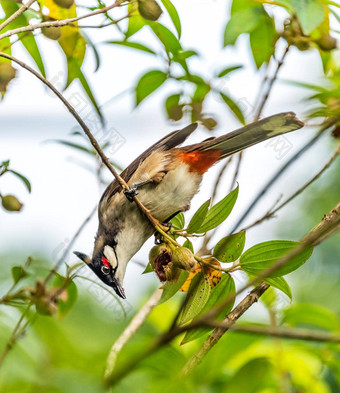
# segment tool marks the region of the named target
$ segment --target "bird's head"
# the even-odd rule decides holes
[[[118,296],[124,299],[126,298],[125,294],[120,281],[118,273],[119,267],[117,256],[115,248],[108,245],[104,245],[96,254],[92,259],[88,256],[80,252],[74,252],[75,255],[87,264],[102,282],[114,289],[114,290]]]

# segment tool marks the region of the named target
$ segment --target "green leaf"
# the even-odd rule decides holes
[[[287,308],[289,309],[284,310],[283,318],[282,322],[288,325],[295,327],[301,327],[314,326],[325,329],[329,330],[336,331],[340,330],[340,322],[336,314],[318,305],[310,304],[298,304]]]
[[[183,59],[179,56],[177,56],[182,50],[181,44],[174,34],[167,28],[161,24],[157,22],[149,22],[148,24],[158,38],[162,43],[167,53],[169,58],[171,58],[170,54],[172,54],[173,60],[180,64],[185,71],[189,73],[188,67],[185,59]]]
[[[22,266],[13,266],[11,270],[12,277],[15,284],[17,283],[23,278],[27,276],[28,276],[28,274]]]
[[[97,47],[96,45],[88,35],[83,30],[82,32],[82,36],[83,36],[88,46],[91,47],[92,50],[94,55],[95,61],[96,63],[94,72],[98,71],[101,62],[100,55],[97,49]]]
[[[185,218],[183,213],[181,212],[174,217],[169,221],[172,223],[174,229],[176,230],[180,230],[184,228],[185,222]]]
[[[81,151],[91,155],[95,155],[95,152],[92,150],[91,150],[86,147],[79,144],[73,143],[74,142],[70,142],[63,140],[51,140],[54,142],[70,147]]]
[[[269,268],[278,260],[301,244],[299,242],[279,240],[275,240],[273,241],[263,242],[252,247],[243,254],[240,259],[240,263],[242,270],[253,275],[256,275]],[[295,270],[308,260],[312,253],[313,247],[310,246],[309,248],[293,258],[286,264],[270,275],[270,277],[279,277],[287,274]]]
[[[167,75],[163,72],[158,70],[154,70],[148,72],[141,77],[136,87],[136,106],[140,104],[144,99],[158,88],[166,81]]]
[[[234,71],[238,70],[244,67],[242,65],[238,65],[236,66],[231,66],[226,68],[219,72],[220,73],[216,76],[219,78],[223,77]]]
[[[191,241],[187,239],[183,244],[183,247],[185,247],[189,249],[193,254],[194,252],[194,250],[193,245]]]
[[[142,273],[142,274],[146,274],[152,272],[153,272],[153,270],[150,263],[148,263],[145,269]]]
[[[146,52],[154,55],[156,54],[155,51],[144,45],[136,42],[126,41],[108,41],[105,43],[119,45],[128,47],[134,49]]]
[[[164,303],[166,301],[175,295],[179,290],[187,279],[189,275],[188,271],[182,270],[179,277],[177,281],[174,281],[168,282],[164,285],[164,289],[160,300],[158,304]]]
[[[228,298],[235,293],[235,284],[233,278],[227,273],[222,275],[220,282],[211,290],[211,293],[209,299],[201,311],[198,316],[203,315],[209,311],[213,308],[217,306]],[[206,328],[199,328],[188,331],[182,340],[181,345],[198,338],[205,334],[207,334],[214,329],[208,327]],[[234,303],[234,299],[219,315],[216,319],[220,320],[232,310]]]
[[[291,0],[291,4],[296,13],[298,18],[301,25],[302,30],[305,35],[309,35],[312,31],[322,23],[325,18],[325,8],[321,0]]]
[[[261,9],[255,8],[251,8],[242,10],[233,14],[227,24],[224,33],[224,46],[234,45],[237,39],[241,34],[245,33],[249,33],[253,31],[258,25],[260,21],[263,14]]]
[[[250,44],[254,60],[257,68],[259,69],[264,63],[268,63],[270,59],[274,54],[275,50],[275,43],[278,38],[278,34],[276,32],[274,23],[273,19],[266,15],[263,20],[250,34]]]
[[[125,33],[125,37],[128,38],[135,34],[136,33],[142,28],[146,25],[146,21],[139,13],[137,9],[135,9],[135,4],[128,4],[128,12],[130,13],[130,17],[128,19],[128,27]]]
[[[64,300],[64,296],[62,296],[57,300],[58,306],[58,311],[61,316],[63,316],[67,314],[73,306],[75,304],[77,297],[77,288],[74,282],[70,281],[67,285],[65,289],[66,295]],[[57,274],[53,282],[53,286],[57,288],[61,287],[64,283],[67,278],[63,277]]]
[[[31,185],[29,180],[24,176],[16,171],[12,170],[13,169],[8,169],[7,171],[12,173],[16,176],[21,179],[26,186],[29,192],[31,192]]]
[[[250,393],[279,391],[279,389],[276,389],[277,383],[273,375],[275,375],[274,366],[269,356],[256,356],[256,353],[253,349],[251,361],[247,359],[228,380],[228,392]]]
[[[86,93],[93,105],[98,115],[102,122],[103,122],[103,116],[95,98],[89,85],[84,75],[79,67],[77,71],[77,76]]]
[[[193,96],[192,100],[195,102],[203,102],[203,101],[208,93],[210,92],[211,88],[206,82],[198,84]]]
[[[161,0],[169,15],[176,29],[178,34],[178,38],[182,37],[181,36],[181,24],[179,16],[176,9],[170,0]]]
[[[210,295],[211,289],[208,277],[205,274],[199,273],[194,276],[194,277],[190,285],[180,318],[179,325],[182,325],[190,321],[196,317],[204,307],[208,300]]]
[[[245,242],[245,231],[236,233],[223,238],[216,245],[213,252],[213,256],[217,259],[222,262],[233,262],[237,260],[241,255],[244,248]]]
[[[192,218],[189,223],[187,230],[188,233],[194,233],[199,229],[207,215],[211,200],[209,198],[207,201],[202,204],[198,210],[197,210]]]
[[[35,38],[32,32],[25,32],[18,34],[18,37],[25,48],[34,61],[42,75],[45,77],[46,75],[44,65],[40,53],[39,49],[36,43]],[[28,20],[25,15],[26,14],[21,14],[10,23],[4,30],[4,31],[22,27],[29,24]],[[14,2],[6,1],[2,1],[1,5],[5,13],[7,18],[13,14],[19,9],[21,5]]]
[[[183,105],[179,105],[179,103],[181,95],[180,94],[176,94],[170,96],[166,99],[165,106],[166,111],[169,118],[176,121],[180,120],[183,116]]]
[[[208,212],[201,226],[197,231],[199,233],[203,233],[208,231],[216,227],[226,220],[233,208],[237,199],[239,187],[238,189],[238,185],[235,189],[224,198],[212,207]]]
[[[287,282],[283,277],[276,277],[274,278],[268,278],[264,280],[265,282],[275,288],[280,290],[281,291],[285,294],[292,300],[292,293],[290,287]]]
[[[220,94],[222,98],[226,104],[237,118],[241,123],[241,124],[245,125],[246,122],[243,114],[242,111],[236,102],[224,93],[220,92]]]

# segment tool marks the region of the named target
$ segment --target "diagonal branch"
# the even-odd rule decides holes
[[[290,328],[286,327],[282,328],[276,327],[275,328],[255,325],[249,325],[237,324],[230,327],[229,329],[237,332],[250,333],[259,335],[263,335],[275,337],[308,341],[331,342],[340,343],[340,335],[338,334],[323,332],[319,330],[315,330],[298,328]]]
[[[275,208],[271,208],[265,215],[248,226],[242,229],[241,231],[245,231],[259,224],[265,220],[269,219],[272,217],[280,210],[299,195],[307,188],[313,183],[327,170],[340,154],[340,143],[330,158],[324,166],[319,170],[317,174],[306,183],[293,194],[278,206]]]
[[[123,190],[128,190],[129,188],[128,184],[125,181],[112,166],[108,158],[103,151],[99,145],[97,141],[85,123],[73,107],[59,91],[45,78],[32,68],[25,63],[5,53],[0,52],[0,56],[16,63],[31,73],[47,86],[51,90],[52,90],[63,103],[81,127],[89,139],[91,143],[105,165],[113,175]],[[139,200],[135,195],[134,200],[138,207],[147,218],[154,227],[161,233],[166,235],[162,230],[158,221],[152,216],[150,212]]]
[[[322,221],[318,224],[302,239],[300,244],[290,252],[281,258],[269,268],[265,270],[238,290],[236,293],[229,297],[218,306],[206,313],[202,318],[209,320],[214,320],[216,316],[220,314],[231,302],[233,298],[251,286],[256,285],[264,279],[268,277],[290,261],[293,258],[311,246],[317,245],[340,229],[340,201],[331,211],[323,217]],[[185,366],[183,372],[186,374],[190,373],[193,369],[201,363],[204,357],[230,327],[230,314],[228,314],[224,320],[225,326],[222,328],[216,328],[192,357]],[[260,292],[256,292],[260,296],[269,286],[268,284],[262,283],[255,289]],[[266,288],[261,292],[258,288]],[[195,322],[200,322],[199,319]]]
[[[12,36],[12,35],[22,33],[22,32],[33,31],[39,28],[60,27],[64,26],[69,25],[80,20],[105,13],[116,7],[120,6],[123,1],[121,0],[116,0],[113,4],[103,8],[86,14],[81,16],[62,20],[52,21],[43,22],[38,24],[33,25],[29,25],[14,29],[8,31],[0,35],[0,40],[4,38]],[[8,22],[6,20],[4,23]],[[10,18],[14,15],[13,14]]]
[[[145,321],[147,317],[158,303],[163,291],[162,289],[158,288],[139,311],[135,315],[129,324],[113,345],[109,353],[106,364],[106,368],[104,378],[106,378],[112,374],[114,369],[116,365],[117,358],[119,354],[128,341],[134,336],[138,329],[142,326]]]
[[[0,31],[2,30],[12,22],[19,16],[27,10],[36,0],[30,0],[25,4],[8,18],[0,25]]]

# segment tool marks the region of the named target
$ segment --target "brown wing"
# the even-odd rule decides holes
[[[121,176],[127,183],[136,170],[145,159],[150,156],[150,154],[156,150],[160,149],[167,150],[171,149],[183,143],[187,138],[197,127],[197,123],[194,123],[180,130],[173,131],[173,132],[167,135],[153,145],[145,151],[138,157],[121,173]],[[115,179],[106,189],[103,194],[99,203],[99,212],[101,209],[102,205],[108,203],[112,196],[121,190],[120,186]]]

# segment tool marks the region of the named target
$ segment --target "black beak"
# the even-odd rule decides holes
[[[90,264],[91,262],[91,258],[89,257],[85,254],[80,252],[74,251],[73,254],[77,256],[80,259],[87,264]]]
[[[119,282],[117,278],[113,278],[112,280],[112,284],[111,285],[114,290],[118,296],[122,298],[122,299],[126,299],[126,296],[124,290]]]

